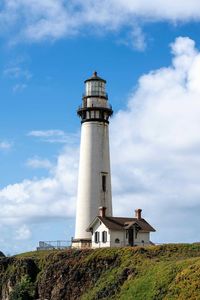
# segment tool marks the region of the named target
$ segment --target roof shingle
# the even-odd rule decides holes
[[[109,217],[107,216],[103,218],[104,217],[97,216],[93,222],[90,225],[88,229],[92,227],[92,225],[97,218],[103,222],[107,228],[114,230],[120,230],[127,229],[134,225],[138,225],[140,228],[140,232],[155,232],[155,229],[144,219],[131,218],[121,217]]]

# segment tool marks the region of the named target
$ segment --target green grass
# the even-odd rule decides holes
[[[71,275],[66,283],[66,287],[71,284],[73,286],[79,285],[80,296],[79,299],[84,300],[104,299],[141,300],[171,300],[175,299],[186,300],[200,300],[200,244],[170,244],[168,245],[129,248],[131,247],[117,249],[112,248],[92,250],[40,251],[25,253],[15,256],[13,261],[8,267],[4,275],[7,279],[17,272],[25,275],[24,267],[23,263],[30,259],[34,261],[38,268],[38,273],[34,284],[36,285],[42,281],[45,285],[45,278],[47,270],[51,270],[51,275],[59,277],[59,270],[63,275],[60,277]],[[80,277],[80,282],[73,282],[73,273]],[[68,268],[67,274],[64,267]]]
[[[147,248],[124,248],[120,250],[112,249],[98,253],[98,251],[95,251],[92,256],[94,258],[105,255],[107,257],[118,254],[119,265],[105,272],[103,277],[101,276],[92,289],[83,295],[82,300],[103,299],[118,299],[127,300],[131,299],[136,300],[185,299],[200,299],[200,258],[189,258],[192,257],[200,257],[200,249],[199,245],[191,245],[183,244],[181,245],[152,246]],[[131,272],[123,283],[120,286],[120,276],[127,268]],[[192,274],[192,270],[196,270]]]

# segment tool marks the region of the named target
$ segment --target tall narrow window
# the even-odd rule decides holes
[[[102,175],[102,188],[103,192],[106,192],[106,175]]]
[[[99,243],[99,232],[96,231],[95,234],[95,243]]]
[[[104,231],[102,233],[102,242],[105,243],[107,242],[107,233],[108,232]]]

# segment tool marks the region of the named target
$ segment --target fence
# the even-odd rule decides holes
[[[39,243],[39,247],[37,247],[38,252],[40,250],[47,250],[62,249],[66,249],[71,247],[71,241],[58,240],[56,241],[40,241]]]
[[[37,247],[37,251],[42,250],[50,250],[63,249],[67,249],[71,248],[71,245],[72,241],[58,240],[56,241],[41,241],[39,242],[39,246]],[[120,242],[107,242],[105,243],[101,242],[94,244],[94,248],[98,248],[115,247],[127,247],[131,246],[129,245],[123,241],[118,241]],[[139,246],[143,246],[154,245],[152,242],[148,243],[144,243],[140,242],[142,243],[138,243],[132,247]],[[77,248],[82,248],[80,244],[79,246],[77,243]],[[156,245],[158,245],[157,242]]]

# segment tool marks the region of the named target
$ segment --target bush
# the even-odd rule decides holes
[[[34,300],[35,291],[35,287],[33,283],[31,282],[30,277],[26,275],[27,276],[22,277],[21,281],[20,282],[16,284],[15,288],[13,290],[10,295],[10,300]]]

